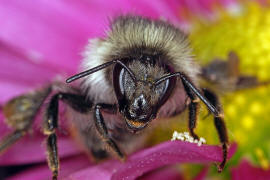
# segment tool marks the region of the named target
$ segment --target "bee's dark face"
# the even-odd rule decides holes
[[[128,79],[124,79],[123,86],[124,93],[126,98],[126,103],[124,107],[123,112],[124,116],[125,116],[128,127],[129,127],[133,129],[141,129],[145,127],[151,120],[155,118],[157,112],[156,105],[158,103],[159,97],[160,95],[156,93],[154,88],[152,84],[150,82],[144,81],[139,81],[136,83],[132,82],[131,84]]]
[[[174,79],[169,79],[163,82],[156,86],[154,83],[156,79],[158,79],[166,74],[164,70],[159,67],[156,67],[148,65],[144,65],[138,62],[136,62],[132,64],[131,63],[130,68],[133,72],[137,80],[132,79],[131,75],[127,71],[120,67],[116,67],[114,75],[114,83],[116,95],[118,99],[119,103],[119,107],[120,111],[125,118],[126,123],[129,128],[134,131],[140,130],[146,127],[150,121],[155,118],[159,109],[166,101],[171,93],[174,86]]]

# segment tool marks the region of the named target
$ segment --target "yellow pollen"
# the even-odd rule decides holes
[[[257,102],[255,102],[251,104],[250,107],[250,111],[254,114],[260,114],[263,110],[263,105],[262,107],[261,103]]]
[[[254,124],[254,121],[251,116],[247,116],[243,117],[242,121],[242,125],[245,129],[249,130],[253,128]]]
[[[238,107],[234,106],[236,105],[230,104],[225,107],[226,113],[227,115],[231,116],[235,116],[237,114],[236,109]]]
[[[236,95],[235,99],[235,103],[237,103],[239,105],[244,105],[245,103],[245,97],[243,95],[237,94],[239,95]]]

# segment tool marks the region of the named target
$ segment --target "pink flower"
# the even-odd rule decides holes
[[[236,167],[232,169],[232,179],[235,180],[240,180],[244,179],[247,180],[251,180],[255,179],[262,180],[270,179],[270,169],[266,170],[264,170],[261,168],[255,167],[250,164],[247,160],[242,160],[242,162]]]
[[[189,28],[188,18],[181,14],[182,10],[200,15],[211,16],[213,9],[212,5],[215,0],[204,0],[191,2],[187,0],[153,1],[128,1],[114,0],[109,2],[100,0],[94,1],[83,0],[79,1],[41,1],[27,0],[23,1],[9,0],[2,0],[0,6],[0,88],[0,104],[3,104],[13,97],[46,84],[60,77],[63,81],[67,77],[77,72],[77,68],[81,59],[80,55],[89,38],[104,36],[104,31],[108,25],[108,17],[114,16],[125,13],[133,13],[155,18],[164,18],[181,27]],[[108,178],[118,178],[126,177],[133,179],[162,166],[178,163],[204,163],[221,161],[221,148],[205,145],[201,147],[185,142],[167,142],[139,152],[130,156],[125,164],[112,160],[101,164],[95,165],[84,156],[68,134],[60,133],[65,130],[65,124],[62,118],[62,126],[58,134],[59,138],[58,143],[61,166],[60,176],[71,179]],[[50,176],[50,172],[45,162],[45,147],[43,143],[45,136],[41,133],[40,120],[40,116],[35,120],[34,131],[15,144],[4,154],[0,156],[0,166],[38,163],[39,164],[12,178],[14,179],[43,179]],[[11,131],[5,124],[3,114],[0,112],[0,133],[1,137]],[[221,1],[228,5],[235,1]]]

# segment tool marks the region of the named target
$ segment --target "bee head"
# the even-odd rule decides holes
[[[143,63],[137,60],[135,60],[126,65],[130,69],[130,73],[126,69],[119,65],[115,65],[113,77],[114,83],[113,81],[115,91],[119,106],[119,110],[125,118],[126,123],[129,129],[136,131],[140,130],[146,127],[151,120],[155,119],[159,109],[165,103],[169,97],[173,89],[175,82],[175,78],[171,78],[166,80],[159,84],[155,84],[156,80],[169,73],[166,69],[158,65],[154,65],[146,63]]]
[[[113,60],[77,74],[67,79],[66,82],[69,83],[78,79],[89,75],[107,67],[114,64],[113,77],[113,85],[115,94],[117,98],[119,107],[119,111],[123,116],[129,129],[135,132],[144,128],[148,125],[151,120],[155,119],[159,109],[168,99],[172,93],[176,83],[176,76],[167,76],[174,72],[166,65],[155,63],[148,62],[143,59],[129,59],[127,60]]]

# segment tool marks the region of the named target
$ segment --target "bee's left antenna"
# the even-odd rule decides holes
[[[136,81],[136,78],[134,74],[122,61],[118,60],[112,60],[112,61],[105,63],[88,70],[82,72],[75,75],[71,77],[66,80],[66,83],[70,83],[76,80],[91,74],[103,69],[111,65],[116,63],[121,65],[131,76],[134,81]]]
[[[111,61],[100,65],[88,70],[82,72],[71,77],[66,80],[66,83],[69,83],[81,78],[96,72],[111,65],[112,64],[116,62],[113,61]]]

